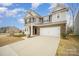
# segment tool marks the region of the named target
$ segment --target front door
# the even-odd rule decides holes
[[[33,27],[33,34],[36,35],[37,35],[37,27]]]
[[[37,33],[37,28],[35,28],[35,36]]]

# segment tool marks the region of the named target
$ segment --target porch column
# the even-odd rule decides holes
[[[27,26],[25,26],[24,34],[25,33],[26,35],[27,31]]]
[[[30,37],[30,27],[27,25],[25,28],[25,33],[27,37]]]
[[[33,36],[33,26],[31,24],[31,36]]]

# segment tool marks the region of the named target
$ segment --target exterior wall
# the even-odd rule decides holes
[[[75,18],[74,25],[74,33],[75,35],[79,35],[79,10]]]
[[[49,21],[49,16],[45,16],[44,18],[43,16],[43,23],[48,23]]]
[[[67,20],[67,16],[66,12],[60,12],[62,13],[57,13],[52,15],[52,22],[61,21]]]
[[[36,27],[38,31],[38,34],[36,35],[40,35],[40,28],[45,28],[47,30],[46,28],[51,28],[59,27],[60,29],[59,28],[60,34],[60,38],[64,38],[66,34],[66,23],[64,24],[54,25],[44,26],[40,26],[42,27],[36,26]],[[52,29],[52,30],[53,30],[54,29]],[[52,35],[53,37],[53,34]]]
[[[41,28],[37,27],[37,35],[40,35],[40,29]]]
[[[36,18],[36,22],[34,23],[38,24],[39,22],[39,18]]]
[[[27,36],[28,38],[31,34],[31,29],[28,25],[26,26],[25,27],[25,33]]]

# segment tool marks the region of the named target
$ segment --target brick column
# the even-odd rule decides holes
[[[61,33],[60,31],[61,38],[65,38],[66,36],[66,24],[62,24],[61,27],[61,31],[60,29]]]

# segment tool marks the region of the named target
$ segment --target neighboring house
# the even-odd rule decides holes
[[[0,33],[18,33],[22,32],[22,31],[14,26],[9,26],[5,27],[1,27],[0,29]]]
[[[34,11],[33,10],[29,10],[27,13],[27,14],[24,19],[25,19],[25,32],[27,36],[29,34],[31,36],[35,35],[48,36],[53,36],[57,37],[64,36],[66,34],[66,30],[67,16],[68,8],[66,7],[62,4],[57,4],[56,8],[55,6],[52,12],[47,16],[43,16],[45,17],[41,16]]]

